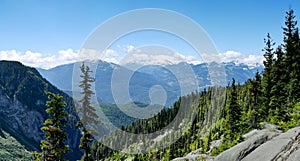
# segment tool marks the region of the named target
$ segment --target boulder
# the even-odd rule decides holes
[[[261,122],[260,125],[262,128],[262,129],[266,129],[278,132],[282,132],[282,131],[280,126],[271,124],[267,122]]]
[[[219,155],[215,158],[215,161],[239,161],[241,160],[255,149],[264,143],[273,138],[279,135],[279,133],[270,131],[265,129],[266,130],[256,130],[252,131],[244,135],[248,136],[248,139],[225,151]]]
[[[253,130],[243,136],[247,139],[246,140],[227,150],[223,152],[216,157],[209,156],[204,154],[199,154],[200,149],[193,151],[184,157],[174,159],[174,161],[188,160],[190,161],[195,160],[218,161],[300,161],[300,127],[296,127],[284,133],[280,132],[280,127],[266,123],[265,123],[262,130]]]
[[[299,158],[299,151],[300,135],[300,127],[296,127],[296,128],[291,129],[285,133],[283,133],[269,141],[260,146],[244,158],[243,157],[242,161],[247,161],[260,160],[264,161],[275,160],[282,160],[299,161],[298,155]]]
[[[210,154],[214,148],[215,147],[217,147],[221,145],[223,140],[224,139],[218,139],[220,140],[215,140],[211,142],[210,143],[209,149],[210,148],[208,152],[206,153]]]
[[[188,154],[188,155],[184,157],[178,158],[173,159],[172,161],[188,161],[186,160],[191,161],[201,160],[210,161],[214,161],[214,157],[206,155],[207,154],[200,154],[196,153],[198,154]]]

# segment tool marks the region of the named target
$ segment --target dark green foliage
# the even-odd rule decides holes
[[[300,51],[299,30],[297,26],[297,22],[295,19],[294,11],[291,9],[290,11],[286,13],[286,19],[285,23],[286,27],[283,28],[284,32],[284,44],[283,44],[285,51],[285,65],[287,70],[286,77],[289,81],[288,86],[289,96],[289,101],[293,102],[294,103],[298,101],[300,96],[300,85],[299,81],[300,75],[300,64],[299,66]]]
[[[271,75],[272,75],[272,83],[273,85],[271,89],[271,93],[270,96],[271,96],[269,104],[270,108],[269,109],[269,122],[277,124],[284,119],[285,115],[285,111],[284,110],[287,103],[288,95],[287,83],[285,62],[284,61],[284,54],[280,47],[276,50],[276,52],[277,58],[273,67]]]
[[[81,67],[82,76],[81,74],[80,76],[82,79],[79,86],[82,90],[81,94],[83,94],[83,95],[82,99],[78,102],[81,102],[81,107],[79,108],[79,112],[83,114],[82,115],[81,120],[77,123],[77,127],[83,132],[83,136],[81,137],[80,142],[79,148],[83,149],[84,151],[84,155],[82,159],[82,160],[87,161],[92,160],[90,154],[90,149],[91,143],[93,140],[93,134],[94,134],[98,133],[94,130],[93,131],[92,125],[96,125],[100,122],[96,119],[98,118],[95,108],[91,105],[91,97],[94,93],[91,89],[92,84],[91,83],[95,82],[95,79],[90,76],[91,71],[90,68],[83,63]]]
[[[240,106],[238,103],[237,87],[235,85],[235,81],[236,80],[232,79],[232,82],[230,90],[229,89],[230,93],[228,99],[227,98],[226,103],[225,110],[227,111],[226,114],[225,126],[226,130],[225,133],[226,143],[228,144],[234,141],[240,135],[236,135],[238,134],[242,131],[240,130],[241,124],[241,115],[242,111]]]
[[[43,152],[39,153],[35,151],[33,154],[34,158],[39,161],[41,160],[44,161],[55,161],[64,160],[63,155],[67,153],[69,150],[69,146],[65,144],[67,137],[66,133],[65,128],[67,121],[67,112],[65,112],[65,108],[66,104],[62,99],[63,97],[59,95],[48,92],[47,93],[48,97],[50,101],[46,102],[47,110],[46,108],[46,113],[49,114],[49,118],[45,121],[43,126],[41,129],[45,134],[46,139],[41,141],[41,147],[42,151]]]
[[[122,125],[127,126],[125,125],[130,125],[132,122],[136,120],[136,118],[131,117],[127,115],[115,104],[103,103],[98,104],[100,105],[101,110],[113,125],[119,128],[121,128]]]
[[[227,112],[226,115],[226,127],[229,131],[228,132],[228,136],[225,136],[229,139],[234,139],[234,136],[239,130],[240,125],[241,109],[238,103],[237,89],[236,88],[235,83],[235,79],[232,79],[232,83],[229,97],[226,102],[226,106],[225,108]]]
[[[264,55],[265,59],[263,62],[264,66],[263,77],[264,78],[262,83],[263,87],[263,92],[265,100],[264,101],[265,104],[263,105],[264,109],[263,111],[265,116],[268,115],[269,109],[270,109],[269,104],[271,97],[271,92],[273,84],[272,79],[272,74],[271,76],[272,69],[274,65],[275,60],[274,55],[274,50],[273,46],[276,44],[272,41],[270,34],[268,32],[267,37],[264,41],[265,43],[265,48],[262,50],[265,52]]]
[[[266,67],[263,74],[263,78],[264,106],[268,115],[268,120],[272,123],[284,125],[284,122],[288,122],[290,118],[289,113],[295,104],[299,101],[300,93],[300,72],[299,68],[300,48],[299,32],[295,18],[294,11],[291,9],[286,15],[285,27],[283,27],[284,43],[282,44],[283,48],[282,50],[281,44],[274,53],[276,57],[274,61],[272,59],[272,40],[268,34],[266,44],[265,51],[265,55],[266,61],[264,62]]]
[[[264,95],[262,91],[262,80],[261,76],[259,72],[256,72],[255,77],[256,78],[250,79],[243,85],[243,86],[239,88],[238,93],[238,102],[241,108],[241,115],[240,128],[244,130],[241,131],[247,131],[250,129],[257,128],[259,122],[265,121],[266,117],[265,107],[263,104],[264,97],[262,96]]]
[[[92,159],[103,159],[110,156],[109,160],[113,160],[116,156],[121,156],[124,158],[133,158],[136,160],[170,160],[176,157],[183,156],[192,150],[196,150],[202,146],[201,144],[205,144],[206,148],[209,149],[208,143],[213,139],[219,138],[222,134],[224,121],[217,124],[214,124],[212,129],[208,130],[213,123],[220,118],[221,112],[224,106],[226,89],[222,87],[213,87],[215,88],[210,88],[200,93],[193,93],[187,96],[183,96],[176,102],[174,104],[172,108],[166,108],[152,118],[138,120],[134,122],[129,126],[124,126],[120,128],[124,131],[139,134],[148,134],[159,130],[166,126],[171,122],[172,122],[176,115],[186,115],[189,113],[178,113],[179,108],[187,108],[191,106],[196,106],[194,113],[195,117],[189,130],[188,130],[172,145],[163,150],[154,150],[154,152],[142,155],[133,155],[121,154],[104,146],[104,145],[99,142],[94,142],[92,147],[97,148],[92,150],[93,151],[92,156],[97,156]],[[118,144],[125,149],[130,149],[129,144],[136,145],[130,141],[135,140],[139,140],[141,139],[127,138],[125,140],[121,133],[114,133],[110,135],[110,140],[106,139],[105,142],[108,143]],[[154,145],[159,147],[170,143],[177,133],[172,133]],[[172,128],[176,130],[183,120],[175,120],[177,121]],[[198,136],[206,136],[206,134],[212,134],[207,139],[201,138]],[[145,144],[145,148],[148,148],[147,140],[141,141]],[[134,146],[132,150],[137,149]],[[213,108],[218,107],[220,108]]]
[[[294,61],[293,60],[296,49],[296,43],[298,43],[295,38],[300,36],[295,34],[300,34],[296,31],[298,31],[297,25],[297,21],[295,19],[294,11],[291,9],[290,11],[286,12],[286,15],[285,20],[286,18],[285,25],[286,25],[283,29],[284,38],[284,42],[283,46],[285,50],[285,52],[286,58],[285,56],[286,67],[287,71],[293,71],[293,65]],[[288,76],[290,75],[286,75]],[[290,77],[286,77],[288,78]]]

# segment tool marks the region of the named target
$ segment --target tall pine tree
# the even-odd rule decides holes
[[[299,41],[299,30],[297,26],[297,21],[295,20],[296,16],[294,15],[294,11],[292,8],[290,11],[286,12],[286,15],[285,20],[286,18],[285,25],[287,25],[283,28],[284,40],[284,44],[283,44],[285,51],[285,65],[287,70],[285,74],[287,79],[286,82],[288,86],[288,94],[289,92],[288,99],[288,103],[293,102],[295,103],[299,99],[300,91],[300,85],[299,80],[300,74],[299,67],[300,69],[299,60],[300,56]]]
[[[291,63],[292,69],[292,70],[290,73],[290,80],[288,86],[289,84],[289,97],[291,101],[292,104],[294,104],[300,101],[300,45],[299,34],[299,30],[297,27],[293,36],[294,44],[294,50],[291,60],[292,58],[292,65]]]
[[[49,118],[45,120],[44,124],[41,130],[45,133],[46,139],[41,141],[41,147],[42,153],[34,152],[33,151],[33,155],[36,161],[60,161],[64,160],[63,155],[67,153],[69,149],[69,146],[65,144],[67,137],[65,130],[65,126],[67,122],[67,112],[65,112],[66,103],[62,100],[63,97],[59,95],[48,92],[47,93],[48,97],[50,101],[46,102],[46,104],[47,108],[45,112],[49,114]]]
[[[275,61],[274,56],[274,51],[273,47],[275,44],[272,40],[270,35],[268,32],[267,37],[264,41],[265,43],[265,48],[262,50],[266,53],[264,53],[265,60],[263,61],[264,67],[262,84],[263,86],[264,101],[263,106],[264,107],[261,114],[262,114],[263,117],[266,117],[270,108],[269,106],[271,98],[271,90],[273,85],[272,82],[272,76],[271,74],[273,66]]]
[[[295,19],[294,11],[292,8],[290,11],[286,12],[286,15],[285,20],[286,18],[285,25],[286,25],[283,29],[284,38],[284,42],[283,46],[285,50],[285,56],[286,68],[288,72],[289,73],[294,70],[292,66],[294,60],[293,60],[296,49],[296,45],[297,43],[295,39],[295,34],[298,29],[297,28],[297,22]],[[286,78],[291,78],[287,75],[288,77]]]
[[[81,94],[83,94],[83,96],[81,100],[80,99],[81,105],[81,107],[79,111],[82,115],[81,120],[77,123],[77,127],[78,127],[82,130],[83,134],[83,135],[80,140],[80,143],[79,148],[83,149],[84,151],[84,155],[82,159],[82,160],[87,161],[91,161],[92,159],[90,155],[90,147],[93,140],[93,136],[92,133],[95,132],[92,127],[92,125],[96,125],[100,122],[96,119],[98,118],[95,108],[91,105],[91,97],[94,93],[91,89],[92,84],[91,83],[95,82],[95,79],[90,76],[91,71],[90,68],[83,63],[80,69],[81,69],[82,75],[79,75],[82,79],[79,86],[82,90]]]
[[[273,123],[277,124],[284,119],[285,115],[285,108],[287,101],[287,90],[286,75],[286,71],[284,59],[284,52],[283,52],[281,47],[279,46],[276,51],[275,53],[277,58],[272,69],[271,75],[272,79],[272,83],[273,85],[271,91],[270,107],[269,112],[269,116],[271,123]]]
[[[260,107],[262,101],[261,98],[262,94],[261,87],[261,76],[259,72],[257,71],[254,79],[250,80],[250,91],[251,98],[253,98],[252,102],[251,107],[248,112],[250,116],[249,115],[250,127],[253,128],[257,128],[258,124],[258,121],[262,121],[266,116],[264,115],[264,111],[261,110]]]
[[[226,117],[226,127],[228,131],[229,136],[227,136],[231,141],[234,139],[234,135],[239,132],[240,121],[241,113],[241,109],[238,103],[238,99],[236,86],[235,84],[235,80],[233,77],[232,82],[232,84],[230,90],[231,90],[230,93],[229,97],[226,102],[226,107],[225,107],[227,112]]]

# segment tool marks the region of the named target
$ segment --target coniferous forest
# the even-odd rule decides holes
[[[129,126],[122,126],[122,130],[138,134],[149,133],[159,130],[170,123],[177,114],[179,107],[188,109],[192,106],[197,108],[192,108],[194,116],[183,118],[188,118],[195,117],[189,129],[183,129],[183,135],[174,143],[162,150],[154,149],[149,153],[133,154],[127,154],[109,149],[100,142],[94,141],[91,146],[90,160],[124,160],[128,158],[135,160],[171,160],[174,158],[183,156],[194,150],[199,149],[201,153],[215,156],[229,148],[244,140],[243,135],[251,130],[260,128],[262,122],[268,122],[272,124],[278,125],[285,131],[300,124],[300,47],[299,30],[294,12],[291,8],[285,15],[285,25],[282,29],[284,38],[282,44],[275,44],[269,32],[264,40],[265,44],[263,51],[265,59],[264,64],[265,67],[262,73],[257,72],[255,76],[243,84],[234,81],[234,77],[228,87],[211,87],[200,92],[195,92],[186,96],[182,96],[170,109],[163,109],[158,115],[146,120],[138,120],[134,122]],[[104,141],[113,143],[118,142],[124,149],[124,151],[136,151],[141,146],[133,143],[130,148],[126,145],[128,140],[133,140],[136,138],[123,138],[121,133],[115,132],[110,139]],[[173,137],[178,133],[171,133],[170,137],[156,142],[154,147],[171,142]],[[210,141],[222,139],[221,145],[211,149],[209,145]],[[146,148],[152,148],[146,146],[149,140],[141,140]],[[180,125],[180,121],[172,127],[175,129]],[[185,115],[183,112],[179,115]]]
[[[96,111],[91,105],[90,99],[92,94],[91,85],[95,80],[89,75],[90,71],[88,66],[82,65],[83,79],[80,86],[83,90],[83,98],[78,102],[83,104],[81,112],[84,117],[77,124],[83,135],[81,139],[80,147],[84,153],[82,160],[86,161],[99,160],[160,160],[167,161],[175,158],[184,156],[193,151],[199,149],[199,153],[215,156],[245,140],[242,135],[254,129],[260,129],[263,121],[271,124],[278,125],[284,132],[300,124],[300,37],[296,17],[292,9],[285,14],[285,25],[282,29],[284,38],[281,44],[275,44],[270,33],[266,34],[266,38],[264,40],[265,46],[262,50],[265,58],[264,63],[264,69],[262,73],[257,71],[254,77],[242,84],[233,78],[226,87],[216,86],[207,88],[199,92],[194,92],[186,96],[182,96],[174,103],[172,107],[163,109],[156,115],[148,119],[142,119],[134,121],[131,125],[121,127],[121,131],[115,131],[97,141],[88,130],[83,126],[84,122],[91,122],[96,125],[97,119]],[[49,93],[50,100],[47,104],[48,108],[46,112],[49,116],[41,130],[45,132],[46,140],[42,140],[41,147],[42,153],[34,152],[33,154],[36,160],[62,160],[65,153],[69,151],[68,145],[65,145],[66,139],[66,132],[64,131],[67,113],[63,111],[66,105],[61,96]],[[122,131],[137,134],[148,134],[153,132],[153,138],[161,138],[154,141],[138,135],[125,135]],[[209,143],[218,139],[222,143],[218,146],[211,147]],[[163,131],[159,134],[154,132],[161,130],[172,122],[169,131]],[[111,149],[104,145],[111,145],[113,144],[122,149],[121,151]],[[169,145],[165,148],[158,149],[164,145]],[[167,137],[160,137],[165,134],[168,133]],[[94,126],[87,126],[91,128]]]

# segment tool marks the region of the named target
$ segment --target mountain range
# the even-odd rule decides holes
[[[119,65],[99,60],[96,64],[95,73],[95,91],[98,101],[101,102],[117,104],[125,104],[131,102],[139,102],[147,104],[151,104],[151,90],[155,86],[159,86],[165,91],[166,99],[163,105],[170,106],[181,96],[195,91],[196,90],[202,90],[206,87],[214,85],[212,81],[211,75],[214,75],[215,70],[211,71],[208,69],[213,69],[215,68],[224,70],[224,81],[219,83],[218,85],[226,86],[233,77],[238,82],[242,84],[250,78],[254,77],[256,71],[260,72],[263,70],[263,66],[258,64],[251,66],[245,64],[234,62],[228,62],[219,64],[214,62],[194,65],[185,63],[174,64],[162,66],[160,65],[147,65],[133,64]],[[73,63],[55,67],[47,70],[43,69],[37,69],[43,77],[50,81],[53,85],[71,95],[72,91],[72,86],[73,72],[75,71],[74,66],[79,67]],[[119,88],[118,92],[121,93],[129,92],[130,99],[123,99],[115,101],[112,85]],[[131,77],[128,81],[117,78],[117,82],[113,80],[113,76],[117,75],[116,73],[127,75],[131,75]],[[128,92],[124,87],[128,86]],[[77,93],[80,91],[73,91],[73,92]],[[137,66],[141,68],[136,68]]]

